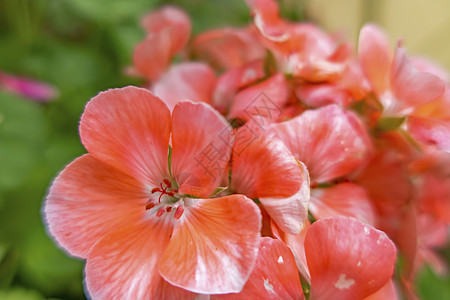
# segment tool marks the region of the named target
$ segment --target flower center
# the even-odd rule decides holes
[[[183,203],[179,199],[177,194],[179,189],[172,188],[172,182],[168,179],[163,179],[159,187],[154,187],[151,191],[151,196],[145,207],[146,210],[156,212],[156,217],[161,217],[165,213],[170,213],[174,211],[173,215],[175,219],[179,219],[182,215],[184,211],[184,207]],[[156,200],[156,195],[158,197]],[[166,195],[166,197],[162,196]]]

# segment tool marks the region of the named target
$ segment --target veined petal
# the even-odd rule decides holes
[[[186,205],[186,209],[176,226],[173,235],[160,263],[160,273],[169,283],[195,292],[209,294],[239,292],[243,287],[255,265],[260,241],[261,217],[258,207],[253,201],[242,195],[233,195],[221,198],[203,199],[184,199],[185,203],[190,200],[191,205]]]
[[[203,103],[194,103],[190,101],[182,101],[177,104],[173,111],[173,118],[172,143],[173,147],[172,158],[172,174],[179,185],[179,192],[205,198],[211,195],[214,189],[219,186],[223,174],[228,163],[231,151],[231,128],[223,117],[216,111],[209,106]]]
[[[310,200],[310,182],[308,172],[304,164],[300,162],[298,164],[302,174],[302,183],[300,188],[294,195],[287,197],[263,197],[259,198],[260,202],[276,224],[285,232],[291,234],[298,234],[303,228],[308,217],[308,208]]]
[[[316,188],[311,190],[311,197],[310,210],[316,219],[320,219],[332,216],[347,216],[356,218],[365,223],[375,226],[375,213],[374,208],[364,188],[352,183],[343,183],[327,188]]]
[[[393,62],[392,61],[391,83],[391,87],[396,99],[402,102],[403,106],[408,107],[416,107],[434,100],[442,96],[445,90],[445,82],[435,75],[427,72],[421,72],[416,69],[411,61],[406,56],[405,49],[401,47],[397,47]]]
[[[211,299],[223,299],[227,300],[236,299],[300,299],[304,299],[303,291],[293,255],[289,249],[282,241],[266,237],[262,237],[257,261],[249,279],[241,292],[236,294],[216,295],[212,296]]]
[[[258,128],[253,122],[249,122],[238,130],[233,147],[233,154],[231,184],[231,189],[237,193],[244,194],[250,198],[271,197],[286,197],[291,196],[297,192],[300,188],[304,179],[302,172],[298,165],[296,160],[283,143],[272,134],[267,134]]]
[[[315,299],[362,299],[377,291],[387,283],[393,274],[396,255],[395,246],[385,233],[380,231],[353,218],[345,217],[330,217],[313,223],[306,234],[305,243],[306,256],[311,276],[311,296]]]
[[[165,299],[169,297],[173,299],[194,299],[194,294],[169,284],[158,274],[158,265],[162,254],[168,244],[173,227],[167,215],[152,221],[148,220],[139,224],[135,224],[125,227],[105,236],[93,247],[88,256],[85,270],[86,276],[85,280],[87,290],[92,299]]]
[[[170,130],[170,112],[162,101],[147,90],[130,86],[123,88],[109,90],[101,93],[92,99],[86,106],[80,122],[80,133],[81,139],[88,152],[98,159],[138,179],[143,183],[157,186],[162,178],[168,178],[168,149]]]
[[[206,64],[192,62],[194,63],[183,63],[173,66],[156,82],[152,88],[154,94],[162,99],[167,105],[170,110],[181,100],[191,100],[195,102],[201,102],[210,103],[211,101],[213,88],[215,83],[215,78],[214,71]]]
[[[361,30],[359,37],[358,54],[361,66],[364,73],[370,82],[375,92],[380,94],[389,89],[389,76],[392,57],[389,48],[388,40],[381,28],[380,28],[374,24],[366,24]]]
[[[407,121],[408,129],[412,136],[419,141],[431,145],[435,145],[439,149],[446,152],[450,152],[450,121],[447,121],[423,117],[416,117],[410,116]]]
[[[144,186],[133,178],[99,161],[88,154],[77,159],[66,167],[55,179],[46,200],[44,212],[50,233],[54,236],[58,243],[72,255],[85,258],[91,248],[98,240],[111,231],[137,221],[143,219],[145,211],[146,196]]]
[[[372,149],[370,140],[368,134],[356,115],[348,111],[344,111],[336,105],[329,105],[317,110],[309,110],[294,119],[281,123],[273,124],[271,130],[281,139],[296,158],[304,163],[307,167],[310,175],[311,181],[320,182],[324,182],[347,174],[362,166],[368,159]]]

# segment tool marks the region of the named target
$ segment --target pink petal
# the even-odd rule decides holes
[[[288,25],[279,17],[278,6],[277,2],[273,0],[246,0],[247,4],[252,11],[254,19],[254,23],[259,30],[262,35],[267,39],[272,41],[279,42],[285,41],[290,37],[286,31]]]
[[[244,194],[250,198],[271,197],[286,197],[291,196],[297,192],[300,188],[304,179],[302,172],[298,165],[296,160],[282,142],[272,135],[268,134],[254,126],[248,123],[238,130],[233,148],[233,153],[231,185],[233,192]]]
[[[439,149],[446,152],[450,152],[450,121],[443,121],[441,120],[423,117],[416,117],[410,116],[407,121],[408,130],[414,138],[423,143],[436,146]]]
[[[0,71],[0,88],[17,94],[26,97],[33,99],[40,102],[48,102],[53,100],[58,97],[59,91],[53,86],[47,83],[38,81],[31,79],[11,75],[4,73]]]
[[[359,38],[358,53],[361,66],[364,73],[370,82],[375,92],[380,94],[389,89],[389,78],[390,66],[392,58],[389,48],[388,40],[381,28],[374,24],[366,24],[361,30]]]
[[[147,221],[140,224],[131,224],[127,227],[123,227],[104,237],[93,247],[88,256],[85,271],[85,279],[87,291],[92,299],[186,299],[194,299],[194,294],[169,284],[159,275],[157,266],[160,262],[161,256],[169,241],[174,226],[163,217],[155,222]]]
[[[252,272],[249,279],[241,292],[237,294],[218,295],[210,297],[213,299],[304,299],[303,291],[293,255],[283,242],[275,239],[265,237],[261,239],[257,262]]]
[[[305,245],[304,247],[306,233],[311,225],[308,219],[305,223],[303,228],[300,233],[296,234],[292,234],[286,233],[282,231],[272,222],[272,230],[277,238],[283,241],[289,248],[292,252],[294,256],[297,268],[303,280],[304,280],[309,284],[311,284],[311,280],[306,258],[305,251]]]
[[[311,277],[311,296],[315,299],[360,299],[366,297],[375,292],[385,285],[393,274],[396,255],[395,246],[385,233],[375,229],[369,225],[364,224],[353,218],[345,217],[332,217],[314,222],[306,234],[305,245],[305,250]]]
[[[220,183],[231,153],[231,127],[221,115],[209,106],[203,103],[195,103],[188,101],[182,101],[177,104],[173,111],[173,119],[172,142],[173,147],[172,160],[172,174],[179,185],[179,192],[202,197],[208,197]]]
[[[243,287],[255,265],[258,252],[261,224],[261,217],[258,206],[243,195],[234,195],[222,198],[202,199],[184,199],[193,203],[186,205],[186,210],[176,226],[171,240],[161,260],[159,269],[161,274],[166,280],[175,285],[196,292],[209,294],[239,292]]]
[[[261,79],[265,76],[264,65],[262,60],[257,60],[246,64],[241,67],[232,69],[226,72],[220,76],[215,87],[213,97],[213,106],[220,112],[225,115],[227,115],[235,95],[238,91],[240,89]]]
[[[174,106],[181,100],[191,100],[195,102],[211,103],[212,92],[215,82],[215,77],[214,72],[208,65],[201,63],[182,63],[177,65],[173,65],[154,85],[152,89],[155,95],[159,97],[167,104],[168,108],[172,111]]]
[[[394,281],[391,279],[380,289],[376,292],[365,298],[362,300],[387,300],[387,299],[391,300],[395,300],[399,299],[398,296],[396,288],[394,284]]]
[[[48,195],[44,211],[49,230],[61,246],[71,254],[83,258],[87,256],[91,248],[98,240],[111,231],[142,219],[144,216],[147,199],[144,186],[131,177],[99,161],[88,154],[77,159],[66,167],[53,182]]]
[[[289,94],[289,88],[286,80],[283,74],[279,73],[262,82],[251,86],[244,89],[236,95],[228,117],[231,118],[239,118],[246,121],[250,120],[254,120],[259,123],[265,124],[268,122],[274,122],[281,114],[283,106],[286,104]]]
[[[347,174],[362,166],[366,161],[371,151],[371,145],[369,137],[364,127],[355,114],[348,111],[344,111],[336,105],[330,105],[317,110],[309,110],[297,117],[289,121],[272,125],[272,130],[285,144],[297,159],[305,163],[310,174],[311,181],[316,182],[324,182]]]
[[[163,178],[168,178],[167,158],[170,129],[170,113],[165,104],[147,90],[130,86],[119,89],[112,89],[101,93],[92,99],[86,106],[80,122],[80,136],[85,147],[94,157],[131,175],[138,179],[143,183],[156,187]]]
[[[338,104],[344,106],[350,104],[353,100],[349,93],[344,90],[333,84],[303,84],[296,87],[295,92],[298,98],[307,105],[311,107],[319,107],[324,106],[330,104]]]
[[[233,149],[233,155],[231,181],[231,190],[235,193],[243,194],[250,198],[259,198],[263,206],[278,225],[285,231],[292,233],[297,233],[301,230],[304,221],[307,217],[309,198],[309,179],[307,171],[303,164],[299,164],[282,142],[273,136],[257,130],[248,123],[238,130]]]
[[[398,101],[401,101],[404,106],[409,107],[415,107],[427,103],[440,97],[445,91],[445,82],[435,75],[427,72],[421,72],[417,70],[406,56],[405,49],[398,47],[395,54],[392,64],[391,83],[393,93]]]
[[[172,56],[183,48],[189,38],[191,30],[191,23],[188,15],[183,11],[173,6],[167,6],[148,14],[142,19],[142,26],[145,28],[149,35],[154,35],[158,34],[163,35],[168,35],[170,38],[170,48],[166,49]]]
[[[311,196],[310,210],[316,219],[320,219],[332,216],[347,216],[356,218],[365,223],[375,226],[375,213],[374,208],[364,188],[352,183],[343,183],[327,188],[320,188],[312,189]]]
[[[285,232],[291,234],[298,234],[303,228],[308,217],[308,209],[310,197],[310,184],[308,172],[304,164],[300,162],[298,163],[302,173],[302,184],[298,191],[294,195],[287,197],[264,197],[258,198],[274,222]]]
[[[198,35],[193,42],[193,48],[198,56],[208,61],[213,65],[228,70],[240,67],[247,63],[255,60],[259,60],[264,58],[266,54],[265,50],[258,40],[256,34],[252,27],[241,29],[227,28],[208,31]]]
[[[136,45],[133,55],[133,62],[138,72],[139,73],[151,81],[156,81],[168,66],[172,58],[170,51],[171,43],[169,36],[164,34],[158,34],[154,35],[150,35],[143,41]]]

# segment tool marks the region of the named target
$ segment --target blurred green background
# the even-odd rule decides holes
[[[83,261],[71,258],[58,248],[47,234],[42,222],[41,209],[50,182],[64,166],[85,151],[80,142],[78,134],[78,121],[87,101],[102,90],[131,84],[140,85],[144,82],[125,76],[124,69],[131,64],[132,51],[135,44],[144,38],[144,32],[139,25],[140,18],[147,12],[159,6],[170,3],[184,8],[192,18],[194,34],[204,30],[228,25],[239,26],[247,24],[250,20],[249,12],[243,0],[224,1],[220,0],[168,1],[146,0],[0,0],[0,70],[17,75],[38,79],[52,84],[59,89],[60,95],[56,101],[48,103],[37,103],[0,90],[0,299],[34,300],[39,299],[84,299],[83,284]],[[436,277],[428,268],[419,275],[419,285],[424,299],[450,299],[448,280]],[[306,16],[304,2],[284,1],[284,12],[291,18],[297,19]]]

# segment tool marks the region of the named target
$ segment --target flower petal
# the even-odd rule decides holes
[[[291,234],[298,234],[303,228],[308,217],[308,209],[310,197],[310,184],[308,172],[304,164],[300,162],[298,164],[302,173],[302,184],[298,191],[294,195],[287,197],[263,197],[259,198],[260,202],[276,224],[285,232]]]
[[[194,63],[182,63],[171,67],[154,85],[152,89],[155,95],[161,98],[166,103],[170,110],[181,100],[191,100],[195,102],[204,102],[209,103],[211,102],[212,92],[215,82],[215,78],[214,71],[206,64],[192,62]]]
[[[194,103],[190,101],[182,101],[177,104],[173,111],[173,118],[172,143],[173,147],[172,160],[172,174],[179,185],[179,192],[205,198],[211,195],[214,189],[219,186],[223,174],[228,163],[231,151],[231,128],[223,117],[209,106],[203,103]]]
[[[336,105],[329,105],[317,110],[309,110],[297,117],[284,123],[273,124],[271,130],[281,139],[296,158],[306,164],[312,181],[323,182],[342,176],[354,171],[365,163],[371,151],[371,144],[368,134],[356,115],[348,111],[344,111]]]
[[[150,36],[158,34],[163,35],[168,35],[170,38],[170,48],[165,50],[173,55],[182,49],[187,42],[189,38],[191,30],[191,22],[188,15],[183,11],[173,6],[166,6],[162,8],[146,15],[142,20],[142,25]],[[160,45],[155,45],[153,46],[157,47]]]
[[[260,83],[253,85],[242,90],[236,95],[228,117],[231,118],[239,118],[246,121],[253,120],[259,120],[259,123],[265,124],[267,120],[270,124],[271,123],[277,120],[281,114],[283,106],[285,105],[288,99],[288,84],[283,74],[279,73]]]
[[[50,233],[54,236],[58,243],[71,254],[83,258],[87,256],[92,246],[101,238],[112,230],[129,224],[144,217],[146,198],[144,186],[131,177],[99,161],[88,154],[77,159],[66,167],[53,182],[45,204],[44,212]]]
[[[362,300],[384,300],[388,299],[391,300],[395,300],[399,299],[397,293],[393,280],[391,279],[380,289],[376,292],[365,298]]]
[[[226,28],[222,29],[208,31],[200,34],[193,40],[193,47],[196,54],[200,57],[207,60],[213,65],[228,70],[239,67],[251,61],[264,58],[266,54],[265,50],[258,40],[256,34],[256,30],[252,27],[248,27],[243,29]]]
[[[361,66],[364,73],[370,82],[375,92],[380,94],[389,89],[389,78],[390,66],[392,58],[389,48],[388,40],[381,28],[374,24],[366,24],[361,30],[359,37],[358,54]]]
[[[408,130],[414,138],[423,143],[436,146],[439,149],[446,152],[450,152],[450,121],[447,121],[423,117],[416,117],[410,116],[407,121]]]
[[[147,90],[130,86],[119,89],[114,89],[103,92],[92,99],[87,105],[80,121],[80,136],[85,147],[94,157],[133,176],[142,182],[156,187],[164,177],[168,177],[167,159],[170,130],[170,112],[162,101]]]
[[[280,240],[265,237],[261,239],[257,262],[252,272],[249,279],[241,292],[237,294],[217,295],[211,297],[211,299],[304,299],[303,291],[293,255],[287,246]]]
[[[169,36],[164,34],[148,35],[144,40],[136,45],[133,54],[133,62],[138,72],[139,73],[151,81],[156,81],[168,66],[171,60],[171,54],[168,50],[171,42]]]
[[[291,196],[297,192],[300,188],[304,179],[302,172],[298,165],[296,160],[282,142],[272,134],[267,134],[258,128],[253,122],[249,122],[238,130],[233,147],[233,152],[231,184],[232,191],[240,194],[244,194],[249,198],[272,197],[286,197]]]
[[[194,294],[169,284],[159,275],[157,267],[161,256],[169,241],[174,226],[163,217],[155,222],[149,221],[124,227],[104,237],[94,246],[89,254],[85,270],[86,276],[85,280],[87,290],[92,299],[164,299],[168,298],[175,299],[194,299]]]
[[[311,296],[315,299],[361,299],[375,292],[385,285],[393,274],[396,255],[395,246],[385,233],[380,231],[353,218],[345,217],[330,217],[313,223],[306,234],[305,243],[305,250],[311,277]]]
[[[435,75],[427,72],[421,72],[416,69],[411,61],[406,56],[405,49],[401,47],[397,47],[393,62],[392,61],[391,83],[392,91],[396,98],[406,107],[416,107],[434,100],[442,96],[445,90],[445,82]]]
[[[171,240],[161,260],[159,269],[162,276],[172,284],[195,292],[211,294],[237,292],[241,291],[255,265],[260,240],[261,218],[258,206],[243,195],[233,195],[228,197],[207,199],[185,199],[184,202],[191,202],[190,206],[186,204],[186,209],[175,229]]]
[[[347,216],[356,218],[365,223],[375,226],[375,213],[374,208],[364,188],[352,183],[343,183],[327,188],[316,188],[311,190],[311,197],[310,210],[316,219],[320,219],[332,216]]]

